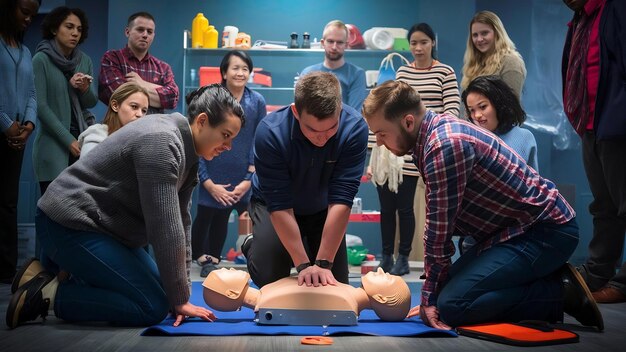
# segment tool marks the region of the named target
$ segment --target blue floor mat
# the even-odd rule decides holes
[[[241,311],[231,312],[225,312],[213,311],[218,318],[216,322],[206,322],[199,319],[189,319],[178,327],[172,327],[174,319],[169,318],[156,325],[150,327],[142,332],[142,336],[224,336],[247,335],[282,335],[315,336],[328,335],[332,336],[345,335],[401,336],[405,337],[412,336],[457,336],[455,332],[436,329],[425,326],[419,318],[406,319],[400,322],[388,322],[380,320],[372,310],[364,310],[359,317],[358,326],[279,326],[259,325],[254,322],[254,311],[244,307]],[[202,287],[200,282],[193,282],[192,287],[192,294],[191,303],[196,305],[205,306],[202,295]],[[411,307],[419,303],[419,294],[413,294]]]

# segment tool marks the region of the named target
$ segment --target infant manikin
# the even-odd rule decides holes
[[[406,283],[399,277],[386,273],[379,268],[377,272],[370,272],[362,277],[362,287],[358,288],[342,283],[316,287],[298,286],[297,277],[288,277],[278,280],[259,289],[249,287],[250,275],[244,271],[223,268],[211,272],[204,281],[203,297],[209,307],[222,311],[234,311],[243,306],[253,309],[257,315],[258,324],[285,325],[356,325],[359,313],[364,309],[373,309],[382,320],[391,321],[399,321],[405,318],[410,308],[410,291]]]

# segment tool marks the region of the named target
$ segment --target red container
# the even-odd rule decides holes
[[[199,82],[200,86],[203,86],[215,83],[221,83],[222,79],[220,72],[220,67],[208,67],[204,66],[199,68],[199,77],[200,75]]]

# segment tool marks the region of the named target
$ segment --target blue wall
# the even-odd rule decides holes
[[[127,42],[124,32],[127,16],[136,11],[148,11],[156,17],[156,37],[150,53],[168,62],[172,66],[178,85],[182,88],[183,66],[183,30],[191,28],[191,21],[197,12],[202,12],[220,33],[225,25],[234,25],[251,35],[253,41],[259,39],[287,41],[291,32],[310,32],[312,38],[320,38],[323,27],[329,20],[338,19],[354,24],[363,32],[372,26],[409,27],[416,22],[428,22],[438,34],[439,59],[454,68],[460,81],[463,55],[466,44],[469,20],[477,10],[491,9],[499,15],[526,62],[528,75],[524,91],[523,102],[533,121],[539,121],[531,129],[535,134],[539,147],[540,172],[563,188],[569,200],[575,205],[581,230],[581,242],[573,258],[577,263],[584,259],[592,227],[587,207],[591,197],[580,158],[580,147],[575,138],[564,145],[562,140],[571,134],[571,127],[563,123],[560,96],[560,56],[567,23],[572,15],[560,0],[530,0],[521,2],[514,0],[443,0],[437,1],[415,0],[398,0],[391,2],[364,0],[301,2],[283,0],[267,1],[244,0],[216,1],[179,0],[175,1],[117,0],[87,2],[76,0],[59,1],[83,8],[87,13],[91,24],[90,37],[82,48],[93,59],[96,72],[102,55],[108,48],[122,48]],[[34,182],[29,148],[27,151],[22,177],[19,222],[33,222],[37,187]],[[351,224],[348,232],[362,235],[368,239],[367,245],[376,253],[380,252],[378,225]],[[360,188],[364,209],[378,209],[378,199],[370,183]],[[40,35],[36,24],[30,29],[28,42],[32,51]],[[99,103],[95,113],[101,118],[104,111],[104,105]],[[224,249],[234,246],[235,236],[230,236]],[[231,232],[236,233],[236,224],[231,224]],[[555,125],[561,125],[556,133],[552,130]],[[296,62],[293,67],[301,66]]]

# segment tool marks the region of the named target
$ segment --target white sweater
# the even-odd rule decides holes
[[[84,131],[79,135],[78,140],[79,145],[81,148],[81,152],[80,156],[83,157],[106,138],[109,136],[107,124],[95,124],[90,126]]]

